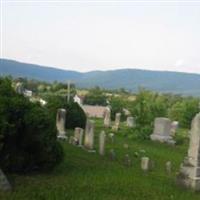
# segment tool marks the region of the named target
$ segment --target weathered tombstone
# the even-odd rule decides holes
[[[15,91],[19,94],[23,94],[24,92],[24,88],[23,83],[19,82],[17,82],[15,89]]]
[[[200,191],[200,113],[194,117],[194,118],[192,122],[191,131],[190,141],[189,145],[188,154],[181,165],[180,170],[180,172],[177,177],[177,182],[178,184],[188,188],[190,188],[196,191]]]
[[[171,161],[167,161],[165,165],[166,169],[166,171],[169,175],[170,173],[171,175],[172,167]]]
[[[142,157],[141,160],[141,169],[144,171],[148,171],[150,166],[150,159],[147,157]]]
[[[126,143],[124,143],[123,146],[125,149],[129,149],[129,145]]]
[[[77,145],[82,146],[83,135],[83,131],[84,132],[82,128],[76,127],[74,133],[74,137],[76,141],[77,139]]]
[[[178,121],[174,121],[171,123],[171,127],[170,134],[171,136],[175,136],[175,134],[179,126],[179,122]]]
[[[123,112],[125,116],[127,116],[131,115],[131,113],[128,109],[124,108],[123,107]]]
[[[69,138],[69,144],[74,144],[74,138],[75,137],[71,136]]]
[[[12,188],[7,178],[1,169],[0,170],[0,190],[3,191],[11,191]]]
[[[154,131],[152,135],[150,135],[151,140],[155,141],[164,142],[171,144],[175,144],[175,142],[170,135],[171,125],[171,120],[167,118],[156,118],[154,124]]]
[[[114,149],[111,149],[110,152],[110,160],[113,161],[116,159],[116,155]]]
[[[94,146],[94,121],[90,120],[87,120],[86,124],[85,133],[84,143],[84,147],[89,150],[93,150]]]
[[[131,127],[135,127],[135,122],[134,117],[129,117],[131,116],[127,117],[127,123],[126,121],[127,125],[127,126],[133,128]]]
[[[106,136],[105,131],[101,131],[100,135],[99,136],[99,154],[103,156],[105,153],[105,146]]]
[[[116,131],[119,130],[120,122],[121,117],[121,113],[116,113],[115,118],[115,123],[113,127],[111,128]]]
[[[105,128],[109,128],[111,125],[111,111],[109,107],[106,107],[105,112],[104,122],[104,126]]]
[[[64,109],[58,109],[57,114],[56,121],[56,125],[58,133],[57,138],[64,139],[68,138],[66,136],[65,126],[66,114],[66,110]]]
[[[131,165],[131,159],[129,155],[130,154],[126,154],[124,160],[125,166],[130,167]]]

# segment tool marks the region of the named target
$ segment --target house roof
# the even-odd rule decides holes
[[[103,118],[104,116],[105,111],[106,107],[104,106],[99,106],[87,105],[83,105],[82,107],[87,116],[90,117]]]

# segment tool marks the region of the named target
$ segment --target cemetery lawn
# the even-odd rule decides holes
[[[200,193],[196,193],[176,186],[175,181],[176,173],[178,172],[180,164],[183,160],[187,152],[188,140],[186,136],[187,130],[180,130],[177,136],[178,145],[175,147],[146,140],[142,141],[138,139],[128,139],[124,134],[130,132],[124,125],[116,135],[114,145],[108,140],[106,147],[106,153],[103,157],[98,154],[98,134],[102,128],[102,120],[96,120],[95,146],[97,150],[97,153],[90,153],[78,147],[71,145],[66,142],[62,142],[65,153],[64,161],[57,166],[53,171],[39,174],[37,173],[26,175],[21,175],[9,174],[8,176],[14,186],[13,193],[4,193],[0,192],[0,200],[86,200],[200,200]],[[150,157],[155,163],[154,169],[145,174],[140,168],[140,157],[144,155]],[[128,167],[124,165],[124,155],[128,153],[132,160],[132,166]],[[165,163],[170,160],[173,166],[172,172],[169,176],[165,170]],[[111,161],[109,157],[109,150],[114,148],[116,153],[116,161]],[[124,148],[125,143],[129,145],[128,149]],[[106,133],[113,131],[107,129]],[[134,155],[137,151],[139,156]]]

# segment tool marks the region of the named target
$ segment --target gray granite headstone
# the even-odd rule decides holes
[[[121,113],[116,113],[115,118],[115,122],[113,127],[112,128],[113,130],[118,131],[119,130],[121,115]]]
[[[84,130],[82,128],[76,127],[74,133],[74,138],[76,142],[77,140],[77,145],[82,146],[83,134]]]
[[[131,116],[127,117],[127,126],[133,128],[131,127],[135,127],[135,121],[134,117],[129,117]]]
[[[5,191],[11,191],[12,188],[7,178],[1,169],[0,170],[0,190]]]
[[[141,169],[144,171],[148,171],[150,167],[150,159],[147,157],[142,157],[141,160]]]
[[[101,132],[99,136],[99,154],[103,156],[105,153],[105,148],[106,136],[105,131],[101,131]]]
[[[150,135],[151,140],[155,141],[164,142],[171,144],[175,144],[175,142],[172,138],[170,134],[171,128],[171,120],[167,118],[156,118],[154,124],[154,131],[152,135]]]
[[[89,150],[93,150],[94,146],[94,121],[92,120],[87,120],[86,124],[85,133],[84,143],[84,147]]]
[[[66,114],[66,110],[64,109],[58,109],[56,119],[56,125],[58,133],[57,138],[61,139],[65,139],[67,138],[66,135],[65,126]]]
[[[177,177],[177,182],[178,184],[188,188],[190,188],[196,191],[200,191],[200,113],[193,118],[191,129],[190,141],[189,145],[188,154],[185,158],[180,168],[180,172]]]
[[[105,112],[104,123],[104,127],[109,128],[111,125],[111,111],[109,107],[106,107]]]

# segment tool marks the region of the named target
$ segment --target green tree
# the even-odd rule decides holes
[[[9,171],[22,172],[36,170],[49,169],[54,166],[60,161],[62,160],[63,155],[62,148],[57,141],[56,133],[55,120],[49,114],[47,109],[42,107],[38,104],[31,103],[28,99],[16,93],[11,86],[11,81],[7,79],[0,79],[0,131],[1,145],[2,147],[0,151],[0,164],[2,168]]]
[[[100,105],[104,106],[107,105],[106,99],[107,99],[105,94],[103,92],[99,87],[95,87],[95,88],[90,89],[88,94],[85,96],[84,103],[90,105]]]
[[[47,108],[51,114],[53,118],[56,118],[57,111],[59,108],[63,108],[66,109],[66,128],[72,129],[76,127],[86,128],[85,127],[86,121],[86,117],[85,113],[81,107],[76,103],[72,102],[72,101],[68,103],[65,97],[57,96],[50,96],[47,101]]]
[[[182,126],[184,128],[190,128],[191,122],[194,117],[199,111],[199,99],[191,98],[186,98],[181,101],[176,102],[169,110],[169,116],[171,119],[179,121],[181,127]]]

